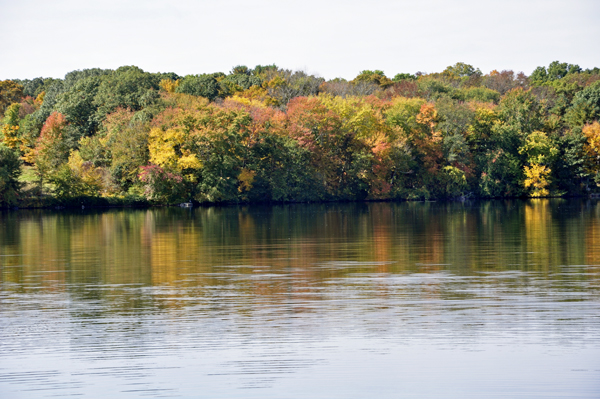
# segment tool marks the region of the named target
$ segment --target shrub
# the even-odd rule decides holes
[[[169,172],[159,166],[150,164],[152,165],[141,167],[142,171],[139,175],[139,179],[145,184],[145,195],[150,200],[162,204],[172,204],[186,200],[186,195],[185,185],[181,176]]]

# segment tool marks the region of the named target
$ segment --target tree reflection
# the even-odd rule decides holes
[[[585,200],[533,199],[526,201],[498,201],[455,203],[419,202],[387,203],[305,204],[278,206],[238,206],[189,209],[160,208],[145,210],[118,210],[74,212],[26,211],[0,213],[0,250],[1,282],[4,290],[63,290],[81,299],[113,301],[115,310],[157,306],[180,307],[196,298],[208,298],[217,286],[231,295],[247,297],[247,304],[278,301],[284,294],[293,299],[307,295],[320,296],[314,288],[329,284],[352,285],[352,276],[445,272],[461,275],[506,271],[535,271],[560,281],[561,273],[552,273],[565,265],[578,265],[584,272],[587,265],[600,265],[600,203]],[[140,290],[127,291],[127,287],[146,287],[166,290],[161,303],[146,300]],[[386,295],[386,284],[375,279],[369,295]],[[444,290],[434,280],[426,295],[443,295]]]

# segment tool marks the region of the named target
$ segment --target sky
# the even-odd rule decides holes
[[[68,71],[90,68],[117,68],[124,65],[135,65],[148,72],[175,72],[180,75],[230,71],[235,65],[275,64],[283,68],[303,71],[329,79],[338,77],[352,79],[362,70],[382,69],[390,78],[398,73],[439,72],[459,61],[470,64],[487,73],[494,69],[530,73],[538,66],[545,66],[556,60],[579,65],[584,68],[600,67],[600,0],[506,0],[496,1],[474,0],[361,0],[195,0],[0,0],[0,79],[47,77],[63,78]]]

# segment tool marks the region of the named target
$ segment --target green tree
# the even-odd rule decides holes
[[[587,87],[576,94],[573,100],[572,105],[567,111],[565,118],[571,126],[580,127],[597,119],[600,118],[600,81],[596,81],[596,82]]]
[[[442,97],[452,97],[455,90],[450,84],[445,82],[434,76],[426,76],[419,79],[417,83],[420,91],[423,95],[423,97],[429,101],[434,101]]]
[[[23,96],[29,96],[35,98],[41,94],[49,89],[55,83],[60,81],[60,79],[50,78],[45,78],[40,77],[29,80],[30,79],[18,80],[13,80],[23,86]]]
[[[481,71],[477,68],[477,69],[471,65],[461,62],[459,62],[451,66],[448,66],[442,73],[445,74],[456,77],[461,78],[469,77],[475,74],[481,75]]]
[[[518,157],[511,153],[507,152],[501,148],[488,150],[484,156],[479,183],[479,196],[496,198],[501,197],[516,197],[523,195],[523,181],[525,177],[523,173],[522,162]]]
[[[553,61],[548,68],[548,80],[555,80],[560,79],[570,74],[579,73],[583,70],[577,65],[565,63],[561,63],[558,61]]]
[[[399,82],[407,80],[416,80],[417,78],[416,76],[409,73],[397,73],[392,79],[393,82]]]
[[[92,69],[75,70],[70,72],[65,75],[64,81],[64,89],[68,90],[80,81],[88,79],[93,77],[100,78],[104,76],[108,76],[114,74],[113,70],[109,69],[91,68]],[[122,68],[128,68],[127,66]]]
[[[526,135],[536,130],[541,130],[544,125],[544,110],[538,98],[533,94],[531,90],[525,90],[518,88],[510,91],[501,99],[499,109],[499,117],[505,124],[514,128],[522,135]]]
[[[252,173],[251,187],[244,194],[245,188],[240,187],[241,195],[251,201],[265,202],[276,201],[314,201],[322,198],[322,187],[310,163],[311,152],[301,146],[292,138],[271,133],[267,129],[259,132],[258,141],[251,147],[248,161],[244,168]]]
[[[106,137],[106,147],[111,156],[110,173],[113,180],[123,192],[127,192],[138,180],[138,172],[140,167],[147,164],[149,159],[148,148],[148,137],[149,129],[148,124],[136,121],[132,121],[127,127]]]
[[[238,92],[246,90],[253,86],[262,86],[262,79],[256,76],[253,76],[248,72],[244,73],[233,73],[223,78],[219,81],[219,89],[220,95],[224,97]],[[243,71],[242,67],[239,66],[234,68],[234,70],[241,70]]]
[[[0,205],[15,205],[17,202],[21,185],[19,181],[19,177],[21,173],[21,161],[17,152],[0,143]]]
[[[39,136],[41,128],[47,119],[55,110],[55,106],[60,96],[64,91],[64,84],[62,80],[57,80],[52,83],[45,92],[42,103],[39,109],[32,114],[32,118],[30,125],[31,132],[29,134],[36,137]]]
[[[179,85],[176,90],[177,93],[182,93],[204,97],[212,101],[219,95],[220,86],[216,76],[213,74],[203,74],[201,75],[188,75],[181,79]]]
[[[54,108],[59,112],[64,115],[75,133],[74,142],[78,141],[81,137],[93,135],[97,130],[99,122],[96,118],[96,113],[98,109],[97,103],[95,100],[101,81],[100,77],[96,76],[92,76],[82,79],[80,79],[73,83],[67,91],[61,94],[58,98]]]
[[[497,104],[500,100],[501,96],[499,92],[485,87],[469,87],[460,91],[460,97],[466,101],[491,102]]]
[[[573,129],[558,137],[558,141],[556,145],[559,151],[556,157],[555,165],[553,173],[557,177],[555,182],[557,191],[573,194],[579,194],[586,182],[590,178],[587,168],[586,156],[584,154],[584,145],[587,139],[582,133],[581,129]]]
[[[530,83],[535,86],[539,86],[545,83],[548,79],[548,75],[545,67],[541,66],[538,66],[531,74],[529,77]]]
[[[560,79],[570,74],[580,73],[583,70],[577,65],[565,63],[561,63],[558,61],[554,61],[546,68],[542,66],[536,68],[532,73],[529,78],[532,85],[537,86],[541,85],[545,83]]]
[[[474,117],[474,113],[469,106],[458,102],[445,99],[447,100],[437,102],[436,107],[440,121],[437,127],[442,132],[443,142],[442,146],[445,160],[455,166],[460,166],[465,170],[470,162],[471,156],[467,140],[468,129]]]
[[[119,68],[110,74],[102,77],[101,82],[97,89],[97,93],[94,99],[94,104],[97,108],[95,120],[98,124],[105,119],[106,115],[114,111],[118,108],[123,108],[138,111],[156,101],[157,97],[151,93],[159,90],[160,77],[146,72],[135,66],[128,66]],[[151,98],[150,104],[144,99]]]
[[[252,75],[264,78],[267,74],[276,72],[280,69],[274,64],[270,64],[272,65],[257,65],[251,72]]]
[[[252,118],[244,111],[222,111],[218,110],[212,114],[211,122],[201,127],[198,139],[199,149],[198,153],[202,167],[200,171],[201,177],[198,186],[198,192],[195,198],[202,202],[222,202],[237,201],[239,197],[239,177],[244,167],[244,163],[248,156],[249,149],[246,144],[248,139],[248,127]]]

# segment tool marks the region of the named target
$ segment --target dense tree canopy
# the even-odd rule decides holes
[[[162,204],[182,202],[298,201],[571,195],[598,191],[600,183],[600,69],[582,70],[579,66],[556,61],[536,68],[530,76],[505,70],[486,73],[461,61],[439,73],[398,73],[391,80],[380,70],[363,70],[351,82],[340,78],[331,80],[270,65],[254,67],[234,66],[228,74],[222,72],[180,76],[175,73],[149,73],[131,65],[114,70],[92,69],[70,72],[62,79],[7,80],[0,82],[0,205],[13,205],[34,194],[59,200],[132,198]],[[22,169],[35,179],[19,181]]]

